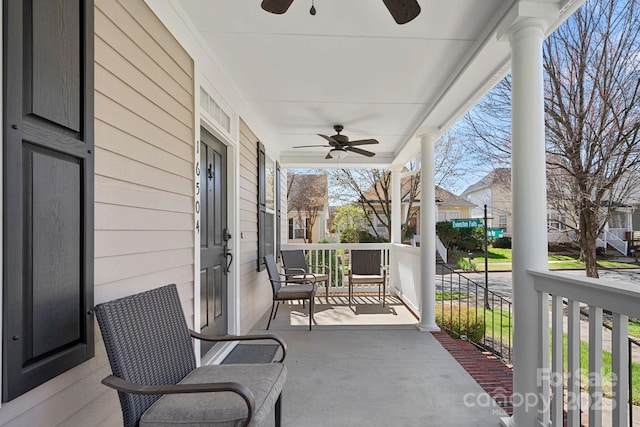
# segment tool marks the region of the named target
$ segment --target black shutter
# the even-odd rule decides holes
[[[266,159],[265,148],[263,144],[258,141],[257,145],[258,167],[258,202],[257,206],[258,214],[258,254],[257,267],[258,271],[262,271],[265,267],[263,256],[265,256],[265,242],[266,202],[266,169],[265,165]]]
[[[293,239],[295,238],[294,233],[294,218],[289,218],[288,221],[288,225],[289,231],[288,233],[289,239]]]
[[[280,195],[281,189],[281,183],[280,166],[279,162],[276,162],[276,177],[275,181],[276,185],[275,194],[276,199],[275,203],[276,211],[276,255],[278,261],[280,259],[281,241],[281,199]]]
[[[93,319],[93,89],[93,0],[4,0],[4,141],[3,341],[2,402],[9,401],[94,356]]]

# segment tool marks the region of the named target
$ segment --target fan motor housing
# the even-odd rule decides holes
[[[347,143],[349,142],[349,138],[347,136],[338,134],[331,137],[342,145],[348,144]]]

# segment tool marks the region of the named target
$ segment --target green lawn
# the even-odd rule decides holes
[[[511,270],[511,261],[512,263],[511,249],[493,248],[489,248],[487,258],[489,271],[498,271]],[[584,263],[580,262],[577,255],[564,255],[550,254],[548,258],[549,262],[549,269],[584,269]],[[603,259],[599,259],[598,266],[605,268],[635,268],[639,267],[639,263],[629,263],[619,262]],[[474,257],[472,262],[476,267],[476,271],[484,271],[485,261],[484,252],[474,252]]]
[[[602,383],[603,395],[606,397],[611,397],[612,383],[611,384],[612,362],[612,356],[610,352],[602,350],[602,368],[603,374]],[[588,343],[581,340],[580,347],[581,381],[582,388],[586,389],[589,383],[588,360]],[[632,383],[633,405],[640,405],[640,363],[632,363]],[[567,373],[568,366],[567,333],[563,334],[564,340],[564,369]]]
[[[640,339],[640,322],[636,321],[629,320],[628,323],[628,335],[633,338]],[[611,322],[607,322],[608,326],[612,326]]]
[[[640,339],[640,322],[630,320],[628,323],[628,332],[629,336],[631,336],[635,338]]]
[[[513,343],[512,334],[513,322],[509,312],[505,310],[495,309],[491,310],[485,309],[478,309],[478,317],[483,318],[484,316],[485,324],[485,336],[490,337],[497,341],[501,341],[504,345],[508,346]]]
[[[445,300],[446,301],[457,300],[462,299],[466,299],[468,298],[468,294],[464,294],[457,291],[453,292],[453,294],[449,292],[446,292],[436,291],[436,300],[439,301]]]

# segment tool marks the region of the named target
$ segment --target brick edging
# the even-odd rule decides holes
[[[472,377],[496,402],[510,417],[513,413],[512,400],[512,382],[513,376],[512,367],[504,363],[496,356],[489,352],[482,351],[469,342],[453,338],[446,333],[442,332],[432,332],[432,334],[440,343]]]

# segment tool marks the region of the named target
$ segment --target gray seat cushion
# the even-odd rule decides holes
[[[299,285],[289,285],[281,287],[278,291],[277,295],[277,299],[300,299],[309,298],[311,293],[316,291],[316,284],[301,284]]]
[[[247,407],[241,397],[230,392],[212,393],[172,394],[165,395],[152,405],[143,415],[139,425],[144,426],[235,426],[240,425],[247,415]],[[255,412],[250,426],[260,426],[268,419],[281,392],[286,378],[286,368],[284,364],[277,363],[269,364],[247,364],[213,365],[196,368],[182,380],[179,384],[190,384],[220,382],[235,382],[245,385],[255,394]]]

